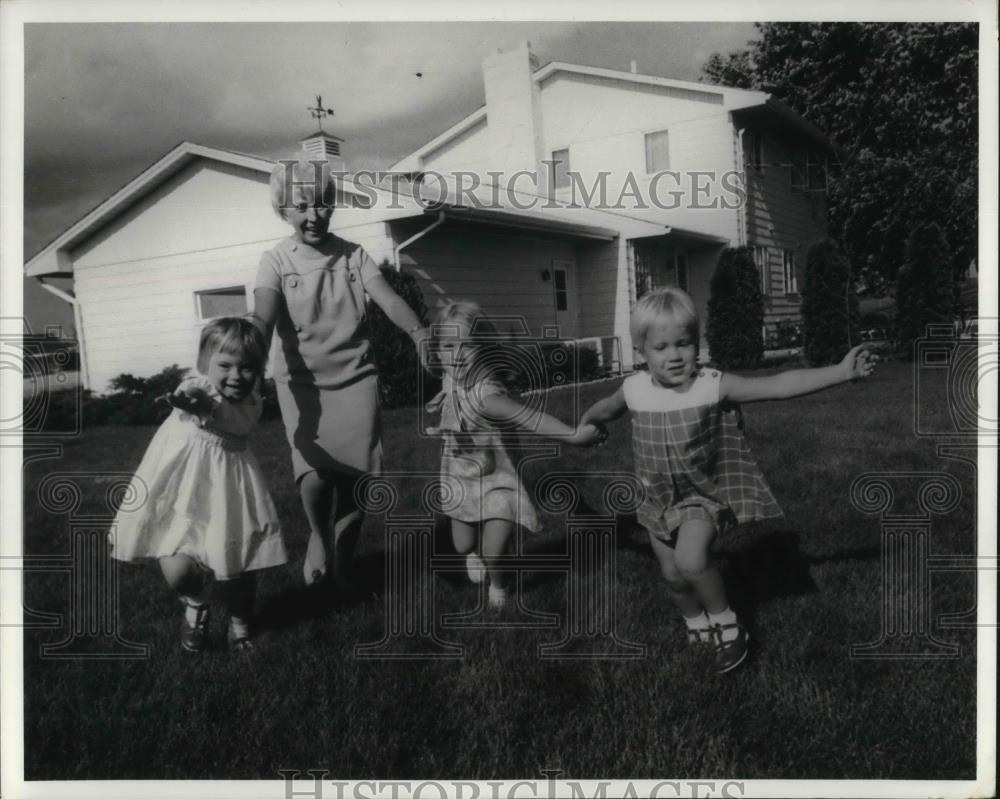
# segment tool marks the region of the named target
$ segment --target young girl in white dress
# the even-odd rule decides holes
[[[175,408],[154,436],[134,476],[132,490],[146,501],[135,511],[120,510],[110,534],[113,557],[124,562],[157,559],[166,581],[179,595],[185,607],[180,644],[188,651],[201,652],[206,644],[212,583],[217,578],[229,616],[227,639],[234,649],[251,648],[249,624],[255,592],[255,571],[285,563],[286,555],[275,508],[259,465],[246,442],[261,413],[260,384],[267,355],[267,341],[248,319],[219,318],[206,325],[201,334],[197,365],[200,374],[184,380],[167,399]]]
[[[456,552],[467,555],[467,571],[473,583],[489,579],[489,605],[497,609],[506,605],[511,574],[500,567],[516,525],[537,533],[541,528],[537,513],[517,473],[516,465],[505,445],[503,433],[528,432],[578,446],[596,443],[605,435],[596,425],[584,424],[574,428],[545,413],[527,408],[509,395],[495,373],[503,363],[503,357],[487,357],[488,352],[498,354],[497,333],[478,305],[471,302],[451,302],[440,311],[431,344],[444,372],[442,392],[427,405],[428,412],[441,412],[441,424],[428,430],[443,437],[441,479],[445,486],[444,495],[456,499],[448,508]]]

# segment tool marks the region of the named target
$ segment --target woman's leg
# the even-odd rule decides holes
[[[327,571],[330,516],[334,506],[335,481],[331,475],[317,471],[311,471],[303,475],[299,482],[300,496],[310,529],[307,551],[303,568],[305,583],[311,585],[324,577]]]

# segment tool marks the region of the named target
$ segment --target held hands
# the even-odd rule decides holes
[[[879,357],[868,350],[865,345],[858,345],[850,350],[845,356],[840,365],[845,370],[847,379],[852,381],[870,376],[874,371]]]
[[[602,425],[591,422],[583,422],[576,429],[572,435],[564,439],[567,443],[578,446],[600,446],[607,440],[608,434]]]

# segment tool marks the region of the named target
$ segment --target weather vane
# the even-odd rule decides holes
[[[334,115],[334,109],[330,108],[324,108],[321,95],[316,95],[316,107],[306,107],[311,112],[311,116],[316,119],[319,127],[319,131],[323,133],[322,121],[325,117]]]

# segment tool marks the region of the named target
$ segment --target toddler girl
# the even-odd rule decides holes
[[[746,658],[749,635],[729,606],[721,574],[710,558],[710,548],[717,535],[734,525],[782,514],[742,435],[741,419],[735,403],[788,398],[809,393],[872,374],[877,359],[859,346],[850,351],[839,365],[822,368],[794,370],[763,377],[743,377],[697,366],[700,327],[694,306],[688,294],[676,289],[664,289],[642,296],[632,316],[630,330],[634,346],[649,368],[630,376],[613,395],[598,402],[583,415],[582,423],[603,423],[631,411],[633,450],[636,470],[647,491],[637,517],[647,529],[671,598],[686,620],[689,642],[714,644],[716,672],[722,673],[736,667]]]
[[[250,320],[220,317],[206,325],[201,334],[197,365],[200,375],[184,380],[167,399],[175,408],[154,436],[133,478],[134,490],[147,499],[141,508],[133,512],[119,511],[111,536],[113,558],[127,562],[156,557],[167,583],[177,592],[186,608],[180,641],[185,650],[199,652],[205,647],[209,617],[209,601],[213,577],[219,579],[229,616],[227,640],[234,649],[250,649],[249,620],[254,600],[254,571],[287,561],[276,512],[259,465],[247,446],[247,437],[261,415],[261,401],[258,390],[267,354],[267,342]]]
[[[495,329],[476,304],[469,302],[451,302],[440,311],[432,344],[444,371],[442,392],[426,406],[429,412],[441,411],[441,425],[428,431],[443,435],[441,478],[451,496],[458,497],[457,507],[449,507],[455,551],[467,555],[467,570],[474,583],[489,578],[489,606],[499,608],[506,604],[511,575],[500,568],[499,559],[505,554],[516,524],[536,533],[541,528],[537,513],[520,480],[514,463],[503,442],[502,432],[527,431],[577,445],[596,443],[604,435],[595,424],[583,424],[575,429],[542,412],[530,410],[509,396],[496,374],[500,352]]]

